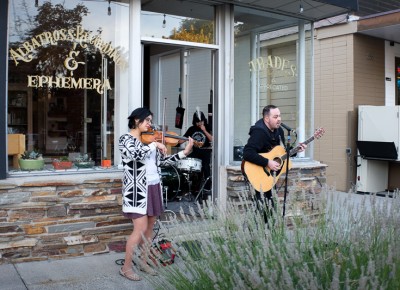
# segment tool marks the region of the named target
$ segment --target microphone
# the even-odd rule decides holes
[[[288,131],[292,133],[296,133],[296,131],[285,124],[283,123],[279,124]]]

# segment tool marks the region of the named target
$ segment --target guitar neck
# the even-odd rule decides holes
[[[289,152],[290,156],[291,156],[297,153],[301,148],[301,146],[298,146],[296,147],[289,151],[291,152]],[[315,138],[315,136],[311,136],[311,137],[303,142],[301,142],[301,143],[306,145],[313,141]]]
[[[296,146],[296,147],[290,150],[289,152],[289,156],[292,156],[296,154],[301,148],[301,146]],[[306,145],[313,141],[315,138],[315,136],[313,136],[303,142],[301,142],[301,143]],[[282,156],[282,160],[286,160],[287,158],[287,154],[286,154]]]

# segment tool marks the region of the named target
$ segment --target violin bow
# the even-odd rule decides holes
[[[163,114],[162,131],[162,143],[165,144],[165,136],[166,130],[165,126],[166,122],[166,102],[167,98],[164,98],[163,110]]]

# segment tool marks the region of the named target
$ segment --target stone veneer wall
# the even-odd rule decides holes
[[[68,176],[64,175],[28,178],[22,177],[1,180],[0,185],[0,262],[20,262],[42,260],[101,253],[112,251],[124,251],[126,237],[131,233],[132,223],[121,215],[121,172],[106,174],[91,174]]]
[[[311,215],[319,213],[320,205],[320,194],[322,190],[326,185],[326,169],[327,165],[305,159],[305,160],[292,161],[292,167],[289,171],[288,178],[289,183],[288,188],[286,214],[288,216],[293,216],[301,214],[305,212]],[[240,166],[227,166],[227,173],[228,177],[227,192],[228,197],[232,200],[238,200],[238,196],[241,194],[250,195],[250,189],[242,175]],[[276,184],[279,201],[282,203],[284,198],[285,185],[284,184],[285,174],[282,174]]]
[[[60,259],[68,257],[98,254],[113,251],[124,251],[126,238],[131,233],[132,223],[121,215],[121,172],[91,174],[42,176],[10,178],[5,180],[0,180],[0,263],[9,262],[20,262],[53,259]],[[289,175],[288,215],[294,215],[297,208],[305,209],[312,213],[318,213],[318,196],[326,182],[326,165],[315,162],[294,163]],[[238,194],[249,191],[245,183],[239,166],[227,166],[228,179],[227,190],[229,199],[237,200]],[[283,185],[277,196],[282,200],[284,190]],[[278,186],[284,181],[280,180]]]

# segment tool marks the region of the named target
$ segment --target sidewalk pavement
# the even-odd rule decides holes
[[[0,290],[45,289],[61,289],[65,290],[74,289],[128,289],[155,290],[146,279],[144,273],[140,273],[143,279],[140,281],[131,281],[123,277],[118,273],[121,266],[117,265],[115,261],[124,258],[124,253],[108,253],[88,256],[58,260],[39,261],[13,264],[0,264]],[[335,201],[340,208],[340,201],[350,197],[350,201],[357,205],[361,204],[364,195],[356,194],[349,194],[342,192],[334,192],[332,193],[340,199]],[[383,198],[379,200],[383,202]]]
[[[85,289],[89,290],[94,289],[126,289],[155,290],[145,278],[145,273],[140,273],[143,279],[140,281],[131,281],[123,277],[119,273],[120,266],[115,263],[116,260],[124,258],[124,253],[108,253],[89,256],[56,260],[29,262],[13,264],[4,264],[0,265],[0,289],[5,290],[30,290],[39,289],[43,290],[52,289]]]

